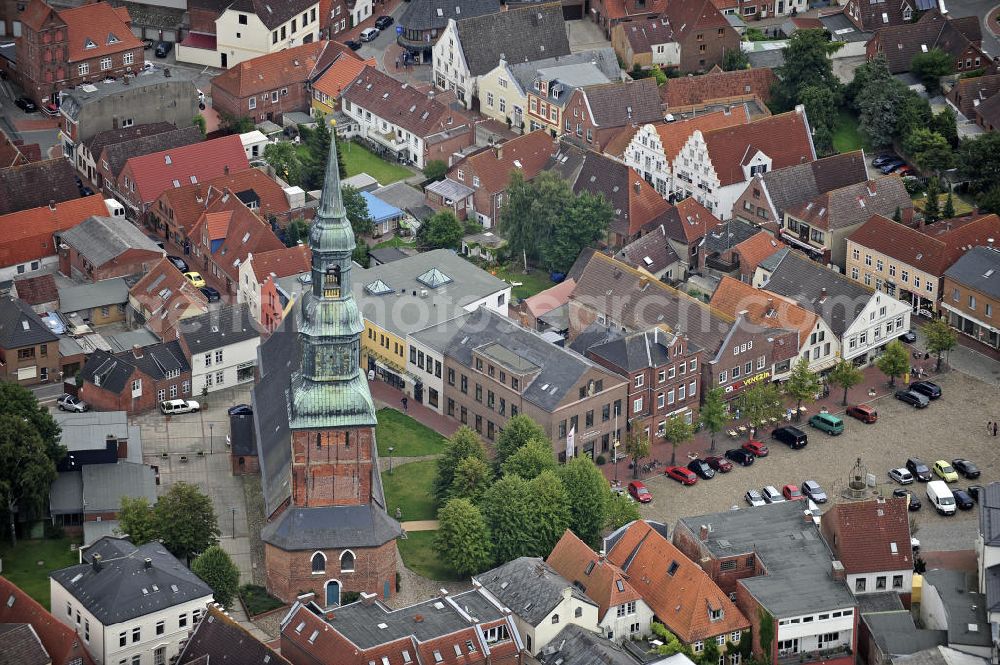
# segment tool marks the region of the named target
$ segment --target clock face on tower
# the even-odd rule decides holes
[[[346,345],[342,346],[328,346],[321,349],[317,350],[317,370],[319,375],[328,375],[343,376],[350,375],[355,367],[354,356],[351,345]]]

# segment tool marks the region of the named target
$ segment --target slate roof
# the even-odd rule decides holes
[[[118,176],[128,160],[132,158],[149,154],[199,143],[203,140],[200,130],[197,126],[193,126],[145,135],[125,141],[113,143],[106,146],[103,153],[93,155],[99,164],[107,162],[107,169],[114,177]]]
[[[663,115],[656,81],[651,77],[634,81],[615,82],[588,86],[582,89],[581,93],[585,98],[593,123],[600,129],[619,127],[627,125],[655,122],[662,119]]]
[[[371,250],[368,255],[379,263],[385,264],[407,258],[409,255],[394,247],[385,247]]]
[[[661,224],[654,229],[625,246],[614,257],[636,268],[656,274],[667,269],[671,265],[681,260],[666,238],[665,227]]]
[[[623,647],[601,636],[575,624],[568,624],[560,630],[547,646],[535,656],[542,665],[635,665],[636,661]]]
[[[904,498],[893,497],[883,501],[864,501],[834,505],[824,514],[822,529],[824,533],[834,535],[828,540],[837,557],[843,564],[848,575],[912,569],[913,561],[910,538],[908,503]]]
[[[236,0],[227,9],[240,12],[254,13],[269,30],[276,28],[298,14],[303,12],[316,3],[316,0],[283,0],[279,3],[272,0]]]
[[[1000,250],[986,247],[975,247],[964,255],[945,272],[945,276],[954,281],[976,290],[994,299],[1000,298]]]
[[[548,556],[546,561],[551,568],[582,591],[599,606],[598,620],[603,621],[607,613],[613,608],[628,602],[642,600],[641,594],[632,586],[629,576],[617,565],[608,559],[601,557],[568,528]]]
[[[483,15],[498,13],[500,9],[500,4],[498,0],[425,0],[421,2],[412,2],[405,5],[405,9],[398,19],[398,24],[406,30],[421,31],[437,29],[440,33],[447,25],[449,19],[461,20]]]
[[[990,624],[987,616],[984,595],[977,592],[976,574],[955,570],[936,569],[924,572],[924,594],[928,593],[928,587],[934,587],[942,603],[947,624],[948,645],[983,647],[990,647],[992,643]]]
[[[124,622],[195,600],[204,599],[207,605],[212,599],[211,589],[157,542],[147,543],[137,548],[128,541],[105,537],[93,545],[86,553],[88,562],[55,571],[49,576],[58,583],[102,624],[107,626]],[[99,567],[92,565],[94,554],[102,553],[102,560]],[[144,563],[147,558],[150,562],[148,569]]]
[[[58,289],[59,310],[64,313],[70,313],[92,308],[123,304],[128,301],[129,287],[124,278],[113,278],[92,283],[81,284]]]
[[[610,203],[614,216],[611,222],[611,230],[627,238],[638,234],[640,230],[671,209],[671,205],[634,169],[620,162],[595,152],[589,152],[572,189],[576,195],[586,191],[596,194],[601,194]]]
[[[553,73],[573,65],[588,65],[593,62],[597,64],[597,71],[603,72],[605,76],[603,82],[621,77],[621,72],[613,49],[609,47],[601,48],[523,62],[508,62],[507,66],[512,81],[523,95],[534,90],[534,80],[543,78],[548,80],[561,78]],[[560,100],[549,95],[549,99],[559,103]],[[560,101],[564,103],[568,100],[569,94]],[[549,72],[551,76],[544,76],[542,72]]]
[[[791,300],[757,289],[739,280],[724,275],[711,298],[711,306],[731,316],[735,316],[741,311],[746,311],[747,320],[756,325],[768,328],[797,330],[800,348],[815,327],[818,318],[816,314],[797,305]]]
[[[14,279],[14,286],[18,298],[29,305],[40,305],[58,300],[58,292],[54,275],[50,274],[45,274],[36,276]]]
[[[217,606],[210,606],[184,644],[176,660],[176,665],[190,665],[194,663],[203,662],[207,665],[219,662],[231,662],[243,665],[289,665],[289,661],[253,636]]]
[[[212,78],[211,84],[235,98],[240,99],[296,84],[304,84],[313,80],[337,60],[343,59],[356,63],[363,62],[353,51],[345,50],[336,42],[321,40],[263,55],[243,61]]]
[[[62,157],[38,162],[33,162],[0,170],[0,216],[28,209],[48,206],[51,201],[58,203],[79,198],[76,183],[76,170],[70,162]]]
[[[864,152],[859,150],[851,152],[835,155],[803,164],[799,164],[771,170],[759,177],[766,189],[767,195],[774,206],[777,219],[782,218],[785,210],[806,202],[825,192],[864,182],[868,180]],[[752,180],[750,187],[754,187],[757,181]]]
[[[980,508],[979,513],[979,532],[984,541],[985,545],[993,547],[1000,547],[1000,483],[992,482],[986,485],[979,501]]]
[[[777,169],[814,160],[816,155],[804,112],[791,111],[787,113],[760,119],[746,125],[740,125],[704,132],[703,137],[709,158],[721,185],[724,186],[744,181],[743,164],[759,150],[771,159],[771,169]]]
[[[669,348],[675,340],[675,335],[655,328],[650,331],[644,331],[624,336],[587,348],[587,354],[603,359],[628,373],[664,365],[670,362]]]
[[[953,102],[962,116],[969,120],[975,119],[977,109],[982,103],[996,95],[1000,90],[1000,74],[989,74],[971,78],[962,78],[958,79],[946,96]]]
[[[4,577],[0,576],[0,624],[13,625],[30,625],[51,660],[43,661],[55,665],[94,665],[94,661],[86,650],[82,641],[74,630],[57,619],[34,599]],[[9,665],[22,665],[21,661],[14,659]],[[4,651],[5,646],[0,646],[0,654]]]
[[[185,345],[192,355],[204,353],[242,342],[259,338],[260,334],[250,313],[248,305],[244,304],[226,305],[203,314],[185,319],[178,326]]]
[[[903,656],[893,659],[894,665],[982,665],[983,658],[941,645],[934,647],[923,650],[910,655]]]
[[[174,125],[166,121],[153,123],[137,125],[131,127],[106,130],[98,133],[84,140],[83,143],[94,158],[98,158],[105,147],[143,137],[171,131],[177,129]]]
[[[716,102],[748,97],[753,95],[765,102],[770,100],[771,88],[778,79],[770,68],[723,71],[716,69],[704,75],[670,78],[660,89],[661,97],[668,110],[706,106]]]
[[[532,626],[537,626],[556,607],[564,600],[564,593],[568,592],[580,602],[597,606],[587,596],[561,576],[539,557],[520,557],[478,575],[473,578],[516,615]]]
[[[761,231],[759,227],[736,219],[729,219],[710,229],[706,233],[701,244],[701,250],[706,256],[716,253],[723,253],[734,248],[738,245],[761,233],[767,233]]]
[[[911,654],[940,645],[947,645],[947,630],[918,629],[909,610],[869,613],[862,617],[877,645],[887,657]]]
[[[46,325],[29,305],[20,300],[5,295],[0,301],[0,348],[11,350],[23,347],[58,342],[58,337],[50,331]]]
[[[460,45],[471,76],[475,77],[483,75],[497,66],[502,56],[507,62],[515,63],[565,55],[571,52],[560,3],[547,3],[457,20],[456,24]]]
[[[910,71],[912,60],[917,54],[935,49],[939,49],[955,58],[962,56],[970,46],[975,47],[975,42],[981,42],[981,34],[978,18],[948,19],[943,16],[935,9],[925,13],[914,23],[905,23],[880,28],[876,32],[879,53],[885,56],[890,72],[896,74]],[[989,57],[983,54],[984,61],[989,62]]]
[[[132,350],[124,351],[114,354],[98,349],[88,359],[81,371],[81,379],[111,392],[118,393],[125,389],[127,382],[136,369],[156,380],[165,378],[166,372],[176,370],[183,373],[191,370],[178,341],[173,340],[151,346],[142,347],[142,357],[137,357]]]
[[[292,373],[299,369],[301,357],[295,319],[294,309],[283,321],[281,326],[258,347],[258,364],[260,377],[251,394],[251,402],[254,412],[254,437],[257,443],[263,492],[267,516],[272,515],[290,495],[291,463],[291,446],[288,422],[288,391]]]
[[[159,253],[162,257],[166,253],[135,225],[121,217],[91,216],[73,228],[66,231],[61,235],[62,241],[70,245],[84,258],[95,267],[99,267],[116,259],[130,249]]]

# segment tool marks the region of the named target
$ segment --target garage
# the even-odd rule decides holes
[[[563,10],[564,20],[581,20],[584,15],[584,7],[583,3],[578,5],[564,5]]]

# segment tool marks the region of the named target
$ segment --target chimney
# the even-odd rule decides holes
[[[92,567],[95,572],[99,572],[103,568],[101,563],[102,559],[101,554],[95,553],[92,558]]]
[[[224,166],[224,173],[225,175],[229,175],[230,171],[228,164]]]
[[[704,524],[700,526],[699,537],[702,542],[707,542],[709,533],[709,529],[708,526]]]
[[[325,619],[329,622],[334,620],[335,618],[335,612],[333,611],[327,611],[325,614]]]
[[[641,185],[640,181],[635,181],[634,186],[634,190],[636,194],[640,194],[641,192]]]
[[[448,597],[448,590],[444,588],[439,588],[438,592],[438,596],[443,599]]]
[[[835,580],[846,581],[846,571],[842,562],[837,560],[832,561],[831,573],[831,577]]]
[[[989,248],[993,248],[994,243],[995,239],[991,237],[987,239],[987,244]]]
[[[148,570],[152,569],[152,562],[151,558],[145,558],[144,561],[144,569]]]
[[[56,202],[54,199],[50,199],[49,204],[49,209],[53,211],[57,210],[56,209]]]
[[[371,593],[361,592],[360,598],[363,605],[366,606],[370,606],[373,604],[377,594]]]
[[[822,303],[826,300],[827,296],[827,290],[825,287],[821,287],[821,294],[819,300],[820,303]]]
[[[568,600],[572,597],[573,593],[572,587],[566,586],[562,591],[562,596],[564,600]]]
[[[142,346],[138,344],[134,344],[132,350],[133,356],[137,359],[141,359],[144,355]]]

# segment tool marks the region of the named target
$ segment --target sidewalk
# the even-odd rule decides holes
[[[436,531],[439,527],[439,521],[435,520],[420,520],[416,521],[402,522],[401,525],[404,530],[408,532],[429,531]]]
[[[408,397],[408,406],[406,414],[445,437],[450,437],[459,429],[460,425],[457,421],[435,412],[422,404],[416,402],[412,397]],[[402,411],[401,400],[404,394],[386,383],[378,380],[369,381],[369,387],[377,408],[386,407]]]

